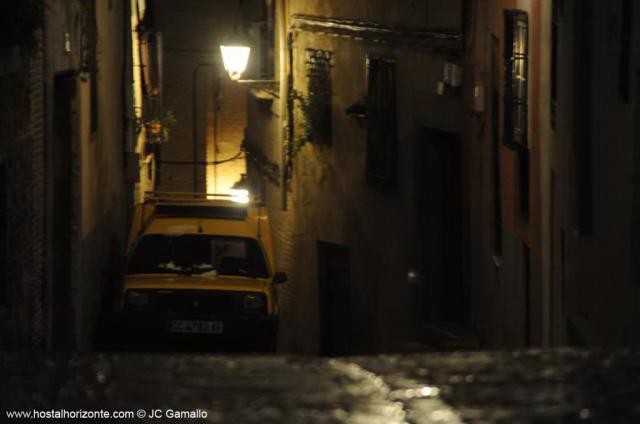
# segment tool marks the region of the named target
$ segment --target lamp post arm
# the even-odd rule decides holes
[[[280,81],[278,80],[262,80],[246,79],[242,79],[240,80],[235,80],[235,82],[240,83],[252,84],[253,83],[258,84],[262,83],[263,84],[270,84],[277,83]]]

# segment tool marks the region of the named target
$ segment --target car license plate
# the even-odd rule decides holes
[[[176,320],[174,321],[169,321],[168,326],[168,331],[172,333],[185,333],[208,334],[221,334],[223,331],[223,323],[220,321],[208,321],[186,320]]]

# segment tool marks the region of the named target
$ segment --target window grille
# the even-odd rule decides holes
[[[505,44],[504,49],[505,69],[504,112],[504,144],[509,147],[518,149],[527,147],[528,91],[527,85],[528,81],[528,16],[526,12],[515,10],[506,10],[505,15]]]
[[[550,113],[551,125],[555,130],[557,119],[557,111],[558,67],[559,27],[560,29],[560,18],[561,0],[552,0],[552,16],[551,39],[551,45],[550,88]]]
[[[372,185],[390,185],[395,181],[397,148],[396,121],[396,76],[395,61],[389,58],[367,57],[367,129],[366,172],[367,182]]]
[[[310,127],[308,130],[310,141],[322,144],[331,144],[332,126],[331,105],[331,52],[327,51],[312,49],[306,49],[306,60],[308,84],[308,101],[305,112],[307,123]]]

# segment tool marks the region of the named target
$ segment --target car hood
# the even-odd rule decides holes
[[[206,277],[195,275],[152,274],[125,275],[125,289],[174,289],[197,290],[218,290],[241,291],[264,291],[268,283],[268,280],[239,276],[228,276]]]

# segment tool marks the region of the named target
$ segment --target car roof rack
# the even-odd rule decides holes
[[[261,199],[257,196],[239,196],[231,194],[154,191],[145,191],[144,200],[141,205],[141,224],[136,236],[140,237],[155,218],[160,217],[174,217],[178,216],[185,217],[243,220],[247,218],[249,207],[255,207],[262,208]],[[145,206],[151,207],[151,214],[145,219]],[[260,237],[260,219],[256,220],[258,237]],[[243,197],[244,202],[237,201]]]
[[[241,195],[225,193],[170,192],[168,191],[146,191],[144,195],[144,203],[160,205],[162,204],[173,205],[213,206],[227,206],[236,208],[261,206],[261,200],[259,196],[255,195]]]

